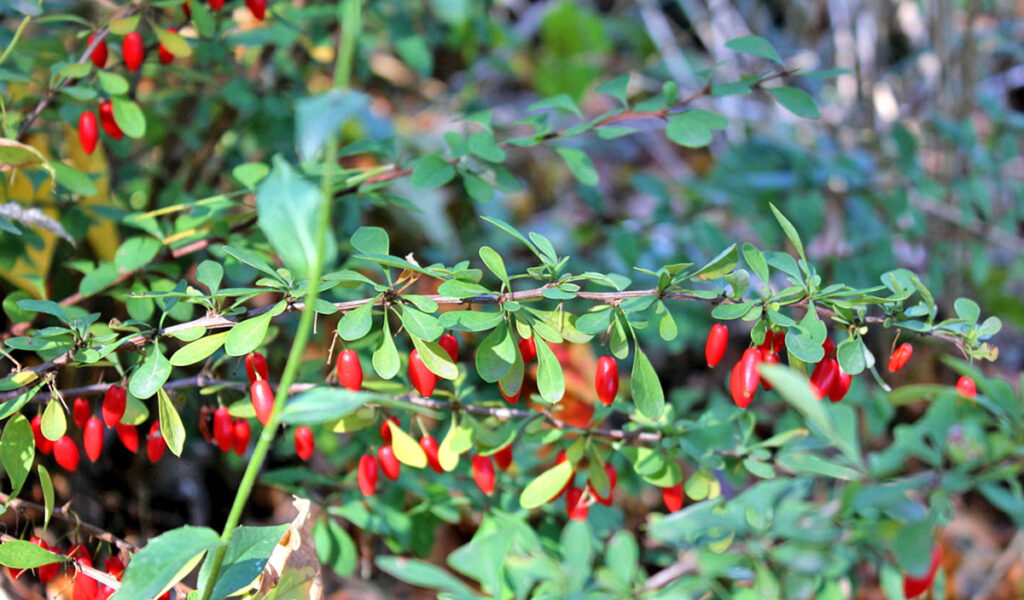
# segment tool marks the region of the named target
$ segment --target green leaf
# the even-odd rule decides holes
[[[160,44],[169,52],[173,55],[180,58],[186,58],[192,55],[193,51],[188,42],[180,35],[165,28],[155,27],[154,30]]]
[[[50,164],[54,171],[57,183],[65,188],[72,193],[82,196],[93,196],[98,192],[92,179],[86,174],[79,170],[58,161],[52,161]]]
[[[638,345],[636,345],[630,383],[632,398],[640,413],[651,420],[658,420],[664,411],[665,403],[664,392],[654,367]]]
[[[799,117],[811,119],[816,119],[820,118],[820,112],[813,98],[809,94],[798,88],[787,86],[770,87],[768,89],[777,102],[790,112]]]
[[[856,375],[862,372],[866,367],[865,348],[860,338],[856,337],[846,339],[839,344],[836,351],[837,359],[842,369],[847,373],[851,375]]]
[[[130,85],[127,79],[120,75],[106,70],[100,69],[97,73],[100,85],[104,91],[110,96],[126,95],[130,89]]]
[[[468,148],[471,153],[489,162],[498,163],[503,162],[506,157],[506,153],[496,141],[491,133],[485,132],[477,132],[470,135],[468,139]]]
[[[360,252],[371,254],[388,254],[390,250],[388,233],[381,227],[360,226],[353,234],[350,239],[352,246]]]
[[[591,160],[587,154],[581,150],[573,148],[560,147],[555,150],[566,163],[572,173],[583,185],[596,186],[599,180],[597,172]]]
[[[806,473],[850,481],[860,480],[861,475],[857,470],[837,464],[810,452],[789,452],[778,458],[777,463],[781,466],[799,473]]]
[[[818,317],[814,305],[810,304],[808,309],[796,328],[787,329],[786,342],[786,347],[796,358],[807,363],[816,363],[824,359],[824,351],[822,346],[827,336],[827,327]]]
[[[70,561],[68,557],[48,551],[33,543],[22,540],[13,540],[0,544],[0,565],[7,567],[19,569],[31,569],[49,564]]]
[[[378,556],[375,561],[378,568],[400,580],[419,587],[442,590],[457,600],[474,600],[478,597],[460,580],[446,571],[424,561],[395,556]]]
[[[665,130],[666,136],[672,141],[685,147],[696,148],[707,146],[713,140],[713,132],[706,122],[694,110],[671,115]]]
[[[241,164],[235,167],[232,171],[232,176],[247,189],[251,190],[255,190],[257,186],[270,172],[270,167],[263,163],[254,162]]]
[[[43,413],[41,421],[41,431],[44,437],[51,441],[55,441],[61,438],[65,434],[67,427],[67,422],[65,413],[60,402],[56,400],[50,400]]]
[[[520,496],[520,504],[525,509],[533,509],[548,503],[562,490],[573,474],[573,465],[568,461],[564,461],[548,469],[527,484]]]
[[[146,119],[144,114],[140,107],[134,102],[125,96],[115,96],[111,99],[112,104],[114,120],[126,136],[136,139],[142,138],[145,134],[146,130]]]
[[[380,395],[368,392],[354,391],[338,387],[317,387],[305,391],[288,400],[281,412],[280,419],[282,423],[293,425],[315,425],[336,420],[351,414],[366,403],[381,399]]]
[[[376,297],[373,301],[367,302],[348,312],[340,319],[337,328],[338,335],[344,340],[348,341],[352,341],[360,339],[367,335],[372,327],[372,312]]]
[[[38,477],[44,500],[44,522],[43,527],[44,531],[48,528],[48,524],[52,515],[55,503],[54,489],[51,477],[47,469],[41,463],[37,467]]]
[[[538,365],[537,374],[537,384],[539,393],[543,400],[551,404],[561,401],[565,391],[565,384],[564,375],[561,366],[547,342],[535,335]]]
[[[224,273],[224,269],[220,263],[212,260],[204,260],[196,267],[196,279],[206,287],[211,295],[216,294],[220,287]]]
[[[322,198],[318,187],[304,178],[283,158],[274,156],[272,173],[257,187],[256,200],[259,227],[286,267],[297,277],[308,278],[314,263],[320,258],[322,267],[326,267],[333,263],[337,250],[334,235],[327,235],[321,248],[316,248],[315,237]]]
[[[788,219],[771,203],[769,203],[770,208],[787,237],[797,250],[800,257],[806,262],[806,258],[802,242],[796,229]]]
[[[225,342],[230,332],[226,331],[201,338],[193,342],[187,344],[178,349],[170,358],[170,364],[173,366],[185,366],[197,363],[207,358],[219,349]]]
[[[606,551],[605,564],[610,571],[623,586],[627,588],[632,585],[638,574],[639,556],[639,549],[635,538],[629,530],[620,530],[613,535],[607,544]]]
[[[12,489],[11,498],[18,495],[30,471],[35,455],[35,445],[34,436],[28,420],[22,414],[17,414],[8,420],[0,437],[0,462],[11,480]]]
[[[613,97],[617,100],[624,106],[628,106],[627,97],[627,92],[631,74],[627,73],[605,82],[595,88],[596,92],[609,95]]]
[[[144,399],[152,397],[170,377],[172,370],[172,366],[159,349],[159,343],[153,343],[143,363],[136,369],[129,382],[128,391],[137,398]]]
[[[486,331],[491,330],[503,321],[503,312],[488,312],[477,310],[453,310],[442,313],[439,318],[439,323],[443,328],[462,331]]]
[[[376,372],[381,378],[386,380],[395,377],[399,371],[400,367],[400,358],[393,338],[391,334],[388,319],[384,319],[382,334],[381,345],[372,353],[372,363]]]
[[[175,456],[180,456],[182,451],[186,435],[181,419],[176,409],[164,389],[160,387],[157,392],[158,400],[158,415],[161,433],[168,447]]]
[[[421,469],[427,466],[427,457],[421,446],[408,434],[399,426],[389,420],[386,422],[392,434],[392,445],[395,456],[400,462],[415,468]]]
[[[411,176],[411,180],[414,186],[423,189],[433,189],[446,184],[453,179],[456,173],[455,168],[448,162],[442,158],[440,154],[435,153],[423,157],[416,163]]]
[[[438,339],[444,332],[443,328],[438,324],[437,318],[408,306],[403,306],[401,318],[402,323],[406,329],[412,336],[421,338],[425,340],[434,341]]]
[[[345,123],[356,116],[368,106],[370,100],[365,94],[340,88],[336,88],[329,91],[297,100],[295,104],[295,137],[298,147],[298,154],[303,163],[314,160],[331,135],[338,131]]]
[[[747,265],[761,280],[767,286],[770,280],[770,273],[768,265],[762,252],[757,248],[751,244],[745,243],[742,249],[742,254]]]
[[[424,340],[414,335],[409,335],[415,347],[419,351],[419,355],[427,369],[436,375],[445,379],[454,380],[458,377],[458,368],[444,349],[436,342]]]
[[[90,296],[112,285],[120,275],[113,263],[105,262],[99,264],[96,269],[92,270],[82,278],[79,287],[79,293],[84,296]]]
[[[202,527],[184,526],[164,533],[150,540],[141,550],[134,554],[121,582],[121,587],[110,599],[115,600],[139,600],[158,597],[187,575],[201,559],[204,553],[221,545],[218,534],[210,528]]]
[[[504,323],[501,323],[479,344],[475,358],[475,366],[481,378],[488,383],[496,382],[506,375],[513,365],[517,351],[514,340]]]
[[[232,356],[243,356],[253,351],[261,345],[267,334],[272,317],[272,311],[248,319],[237,324],[228,331],[224,341],[224,348],[227,355]]]
[[[223,598],[247,586],[262,572],[277,544],[288,530],[289,524],[261,527],[241,526],[234,530],[230,537],[221,567],[211,597],[216,598]],[[205,561],[200,571],[198,589],[205,589],[209,584],[211,561]]]
[[[738,253],[736,244],[732,244],[705,265],[692,274],[690,277],[701,280],[707,280],[720,278],[734,270],[738,263]]]
[[[313,534],[318,558],[322,564],[329,566],[339,577],[349,577],[354,575],[358,560],[358,552],[355,542],[342,525],[335,519],[327,517],[317,521],[313,529]]]
[[[754,35],[750,35],[732,39],[726,42],[726,47],[739,52],[756,56],[768,59],[782,65],[783,61],[772,45],[762,37]]]

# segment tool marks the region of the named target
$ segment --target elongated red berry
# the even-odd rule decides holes
[[[151,426],[146,441],[147,457],[151,463],[155,463],[159,461],[163,455],[166,448],[166,443],[162,435],[159,421],[154,421]]]
[[[684,502],[683,485],[681,482],[669,487],[662,488],[662,496],[663,502],[669,512],[675,512],[681,509]]]
[[[762,351],[762,358],[761,365],[776,365],[780,363],[780,358],[778,354],[774,352],[766,352]],[[767,379],[762,379],[761,384],[766,391],[770,391],[774,388],[772,385]]]
[[[54,442],[53,452],[56,462],[63,468],[69,471],[76,471],[78,467],[80,459],[80,454],[77,446],[71,438],[66,435]]]
[[[47,455],[51,453],[53,446],[53,442],[44,436],[41,429],[41,423],[42,419],[41,415],[36,415],[30,422],[35,442],[36,450],[42,454]]]
[[[786,331],[776,331],[773,337],[773,349],[776,354],[780,354],[785,345]]]
[[[234,441],[234,424],[228,408],[221,406],[214,411],[213,422],[213,433],[214,439],[217,445],[222,452],[228,452],[232,449]]]
[[[75,575],[72,591],[72,600],[95,600],[99,591],[99,586],[96,580],[82,572],[80,572]],[[93,567],[91,558],[83,557],[77,561],[83,565]]]
[[[905,342],[895,349],[891,355],[888,364],[888,370],[891,372],[896,372],[902,369],[909,360],[913,352],[913,348],[911,344]]]
[[[78,135],[80,143],[84,151],[88,154],[92,154],[96,147],[98,139],[98,129],[96,115],[91,111],[87,110],[82,113],[79,118],[78,129]]]
[[[246,5],[257,20],[264,20],[267,6],[266,0],[245,0]]]
[[[728,330],[726,326],[719,323],[712,325],[707,338],[705,346],[705,355],[707,363],[709,367],[715,367],[723,358],[727,348],[728,338]]]
[[[605,497],[600,496],[590,483],[588,481],[588,488],[596,501],[602,505],[609,506],[612,504],[614,491],[617,484],[617,472],[610,462],[606,462],[604,465],[604,470],[609,482],[609,488],[608,493]]]
[[[499,390],[502,396],[508,403],[512,404],[516,404],[519,398],[522,391],[522,387],[513,395],[511,396],[506,393],[501,385],[500,381],[498,384]]]
[[[426,434],[420,439],[419,444],[423,450],[427,457],[428,465],[431,469],[438,473],[442,473],[443,469],[439,462],[438,455],[439,447],[437,441],[433,436]]]
[[[122,46],[122,56],[126,67],[133,72],[138,70],[141,66],[143,62],[145,54],[144,44],[141,35],[137,32],[131,32],[125,35]]]
[[[975,382],[972,378],[965,376],[961,376],[958,380],[956,386],[956,390],[965,397],[971,399],[976,398],[977,394],[977,390]]]
[[[251,434],[251,429],[247,420],[243,419],[237,419],[232,423],[233,431],[233,449],[238,456],[243,456],[249,445]]]
[[[763,353],[772,351],[773,347],[773,343],[774,333],[770,328],[765,332],[765,336],[763,342],[756,347]]]
[[[428,397],[433,393],[436,383],[436,375],[427,368],[420,357],[418,350],[414,350],[410,353],[409,360],[409,377],[413,386],[421,396]]]
[[[252,403],[257,417],[261,424],[266,425],[270,419],[274,404],[274,398],[272,390],[268,381],[264,379],[260,379],[253,383],[250,388]]]
[[[837,380],[839,371],[838,362],[832,358],[825,358],[816,364],[815,368],[811,375],[809,384],[812,392],[816,398],[821,399],[827,395]]]
[[[474,480],[483,493],[490,495],[493,493],[495,485],[495,473],[494,464],[490,456],[478,455],[473,456],[471,469]]]
[[[82,428],[92,414],[92,408],[90,402],[84,398],[78,397],[73,402],[72,412],[73,420],[77,427]]]
[[[574,486],[570,485],[565,496],[565,503],[568,516],[570,520],[581,521],[585,521],[589,512],[589,506],[582,501],[583,497],[583,490]]]
[[[920,577],[916,577],[906,574],[904,575],[903,584],[904,596],[909,599],[916,597],[931,589],[933,583],[936,575],[941,565],[943,554],[942,547],[938,544],[934,544],[932,552],[930,565],[927,573]]]
[[[314,450],[315,445],[314,440],[314,435],[310,427],[306,426],[300,426],[295,429],[294,436],[294,442],[296,453],[301,460],[308,460],[311,456]]]
[[[446,352],[450,357],[453,362],[458,362],[458,357],[459,343],[457,338],[451,333],[445,333],[440,338],[438,342],[439,344]]]
[[[830,358],[834,356],[836,348],[834,344],[830,338],[826,337],[826,338],[822,345],[825,354],[824,355],[825,358]]]
[[[388,445],[383,445],[378,450],[377,457],[381,469],[389,479],[394,480],[399,477],[401,469],[401,465],[394,453],[392,446]]]
[[[336,372],[340,385],[348,390],[357,391],[361,389],[363,378],[363,374],[358,355],[354,350],[345,350],[339,354],[336,364]]]
[[[380,430],[380,434],[383,444],[388,445],[392,443],[392,433],[389,423],[393,423],[397,426],[401,426],[398,418],[394,416],[389,416],[381,425]]]
[[[492,455],[495,463],[500,470],[505,471],[510,467],[513,460],[513,455],[512,444],[509,444],[499,450]]]
[[[269,373],[266,358],[260,352],[253,352],[246,355],[245,364],[247,375],[250,385],[258,379],[269,380]]]
[[[101,412],[104,424],[108,427],[112,428],[120,421],[124,414],[126,406],[126,393],[125,389],[117,385],[111,385],[106,391],[101,408]]]
[[[101,455],[104,443],[104,430],[102,422],[96,417],[90,417],[86,424],[83,433],[83,445],[86,455],[91,462],[96,462]]]
[[[536,358],[537,355],[535,339],[531,338],[522,338],[518,344],[518,347],[523,360],[524,364],[528,364]]]
[[[108,48],[106,39],[104,39],[99,42],[90,55],[90,59],[95,66],[100,69],[105,67],[108,57]],[[94,34],[89,34],[87,41],[87,46],[92,44],[94,38]]]
[[[730,393],[736,405],[742,408],[748,406],[754,395],[760,380],[759,370],[761,361],[761,352],[755,348],[748,348],[734,367],[730,377]]]
[[[174,61],[175,55],[171,53],[162,43],[158,45],[158,58],[160,63],[166,65]],[[165,29],[172,33],[177,33],[177,29],[173,27],[169,27]]]
[[[125,567],[124,563],[116,556],[109,556],[104,563],[104,567],[105,571],[119,581],[123,578]]]
[[[115,428],[118,438],[129,452],[134,453],[139,450],[139,438],[136,426],[120,423]]]
[[[59,567],[59,563],[52,563],[38,567],[37,575],[41,583],[45,585],[49,583],[57,574]],[[29,541],[43,549],[51,551],[53,550],[44,540],[36,536],[32,536]]]
[[[595,387],[599,401],[606,406],[612,404],[617,396],[619,385],[619,375],[617,363],[613,357],[609,356],[601,356],[598,361],[595,374]]]
[[[845,372],[839,365],[837,375],[835,380],[828,392],[828,396],[833,403],[841,401],[845,396],[849,389],[852,382],[852,376]]]
[[[357,479],[359,488],[362,494],[368,497],[373,495],[375,491],[378,479],[378,463],[374,456],[370,454],[365,454],[360,458],[357,471]]]
[[[208,0],[211,9],[215,11],[219,11],[224,6],[225,0]]]
[[[114,115],[111,101],[107,100],[99,104],[99,117],[100,123],[106,133],[116,140],[123,139],[123,132],[117,124]]]

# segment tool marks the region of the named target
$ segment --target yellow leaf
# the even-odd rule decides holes
[[[417,442],[403,430],[393,422],[389,420],[388,422],[392,435],[392,445],[394,452],[396,458],[402,463],[415,468],[424,468],[428,465],[426,454]]]

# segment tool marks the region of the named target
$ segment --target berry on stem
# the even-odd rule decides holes
[[[224,6],[225,0],[208,0],[211,10],[215,11],[219,11]]]
[[[762,352],[762,364],[776,365],[780,364],[780,358],[778,354],[774,352]],[[769,381],[762,379],[761,384],[766,391],[770,391],[774,388]]]
[[[684,503],[683,484],[681,482],[669,487],[662,488],[662,496],[663,502],[669,512],[675,512],[681,509]]]
[[[161,431],[159,421],[154,421],[151,425],[146,441],[147,457],[151,463],[155,463],[159,461],[167,447]]]
[[[617,363],[613,357],[609,356],[602,356],[598,361],[595,376],[595,386],[598,398],[601,403],[607,406],[613,403],[618,392],[619,384],[619,375]]]
[[[88,420],[92,413],[91,403],[87,400],[78,396],[73,403],[72,414],[74,423],[80,428],[83,428],[85,424]]]
[[[260,352],[253,352],[246,355],[245,360],[245,366],[247,375],[250,385],[258,379],[269,380],[269,373],[266,358]]]
[[[832,403],[841,401],[847,393],[852,383],[852,376],[844,371],[839,365],[836,379],[828,391],[828,395]]]
[[[214,440],[222,452],[229,452],[232,448],[234,441],[234,425],[228,407],[221,406],[215,410],[213,418],[213,430]]]
[[[77,446],[71,438],[66,435],[54,442],[53,452],[56,462],[63,468],[69,471],[73,472],[77,470],[80,459],[80,454]]]
[[[357,479],[359,488],[362,494],[368,497],[373,495],[375,491],[378,479],[378,464],[376,459],[370,454],[365,454],[360,458],[357,471]]]
[[[570,486],[567,491],[565,497],[565,503],[568,516],[570,520],[579,521],[586,521],[589,511],[589,506],[582,501],[583,495],[583,490],[574,486]]]
[[[396,480],[400,476],[401,465],[394,453],[393,448],[389,445],[383,445],[378,450],[377,457],[382,471],[384,472],[385,476],[392,480]]]
[[[139,438],[136,426],[120,423],[116,426],[115,430],[119,439],[128,451],[134,453],[139,450]]]
[[[101,413],[104,424],[108,427],[112,428],[120,421],[124,414],[126,406],[126,393],[125,389],[117,385],[112,385],[106,390],[101,408]]]
[[[274,405],[274,398],[272,390],[268,381],[264,379],[260,379],[253,383],[250,390],[252,403],[257,417],[261,424],[266,425],[269,421]]]
[[[728,330],[726,326],[719,323],[712,325],[707,338],[705,346],[705,355],[708,366],[714,368],[722,359],[727,349],[728,335]]]
[[[41,430],[41,425],[42,419],[41,415],[37,415],[30,421],[36,448],[41,454],[47,455],[51,453],[53,446],[53,442],[45,437]]]
[[[891,372],[896,372],[902,369],[909,360],[913,352],[913,348],[911,344],[905,342],[895,349],[892,353],[888,362],[888,370]]]
[[[302,461],[308,460],[314,451],[314,436],[310,427],[306,426],[300,426],[295,429],[294,436],[294,441],[296,453]]]
[[[345,350],[339,354],[336,364],[336,373],[340,384],[346,389],[354,391],[358,391],[361,389],[363,378],[362,368],[357,353],[353,350]]]
[[[532,338],[524,338],[520,340],[518,347],[523,360],[524,364],[528,364],[536,358],[537,354],[535,340]]]
[[[233,422],[233,447],[236,455],[243,456],[249,445],[251,434],[251,429],[247,420],[243,419],[238,419]]]
[[[445,333],[440,338],[438,342],[439,344],[446,352],[450,357],[453,362],[458,362],[458,357],[459,343],[457,338],[451,333]]]
[[[610,462],[606,462],[604,465],[604,470],[607,476],[609,483],[609,490],[607,496],[603,497],[599,495],[590,483],[587,484],[591,494],[597,502],[608,507],[612,504],[614,491],[617,484],[617,472]]]
[[[264,20],[267,6],[267,0],[245,0],[245,4],[256,19],[261,21]]]
[[[437,441],[433,436],[426,434],[420,439],[419,444],[423,450],[427,457],[428,465],[431,469],[438,473],[442,473],[443,469],[439,462],[438,455],[439,447]]]
[[[490,456],[478,455],[473,456],[471,469],[474,481],[485,495],[492,495],[495,485],[495,473],[494,464]]]
[[[413,386],[421,396],[425,398],[430,396],[434,391],[436,383],[436,375],[427,368],[420,357],[418,350],[414,350],[410,353],[409,360],[409,377]]]
[[[86,424],[83,433],[83,445],[86,455],[91,462],[96,462],[101,455],[104,442],[104,430],[103,425],[99,418],[95,417],[90,417]]]
[[[96,147],[98,139],[98,129],[96,116],[92,111],[86,110],[80,115],[78,125],[78,137],[83,150],[88,154],[92,154]]]
[[[106,39],[104,39],[99,42],[90,55],[90,59],[95,66],[100,69],[105,67],[108,57],[108,48]],[[87,46],[93,43],[94,34],[89,34],[87,41]]]
[[[391,444],[392,438],[391,429],[389,423],[393,423],[397,426],[401,426],[398,418],[394,416],[390,416],[385,419],[380,428],[380,436],[384,444],[387,445]]]
[[[117,124],[113,114],[112,102],[107,100],[100,103],[99,108],[99,119],[101,125],[108,135],[117,140],[123,139],[124,134]]]
[[[135,72],[140,68],[144,60],[145,54],[144,44],[141,35],[137,32],[133,31],[125,35],[122,46],[122,55],[125,65],[129,71]]]
[[[500,470],[505,471],[510,467],[513,460],[513,455],[512,444],[508,444],[493,454],[493,458],[495,463]]]
[[[175,57],[174,54],[167,50],[161,42],[158,47],[158,58],[160,63],[166,65],[172,63]],[[169,27],[165,29],[172,33],[177,33],[177,29],[173,27]]]
[[[832,358],[825,358],[817,364],[810,378],[810,388],[816,398],[821,399],[827,395],[837,380],[839,371],[838,362]]]
[[[760,381],[759,371],[761,360],[761,352],[755,348],[748,348],[734,367],[730,376],[730,391],[735,404],[741,408],[748,406],[754,395]]]
[[[965,376],[961,376],[958,380],[956,386],[956,390],[963,396],[969,399],[974,399],[977,395],[977,390],[975,382],[972,378]]]

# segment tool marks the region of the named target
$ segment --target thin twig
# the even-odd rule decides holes
[[[971,600],[988,600],[1013,565],[1024,552],[1024,530],[1018,530],[1006,548],[993,565],[988,577],[985,582],[973,596]]]
[[[77,529],[86,533],[91,537],[101,540],[128,552],[136,552],[139,548],[133,544],[112,534],[97,526],[85,522],[70,511],[69,504],[53,509],[52,517],[74,525]],[[8,495],[0,493],[0,503],[8,504],[19,511],[32,511],[44,513],[47,508],[34,502],[18,498],[12,498]]]

